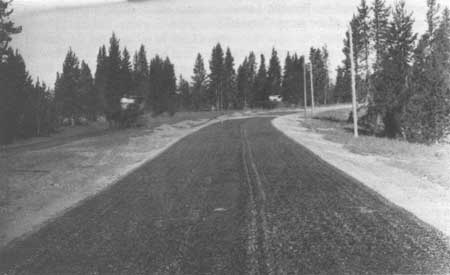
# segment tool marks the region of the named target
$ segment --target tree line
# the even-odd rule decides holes
[[[442,8],[435,0],[427,0],[427,31],[419,37],[413,30],[414,19],[412,13],[407,10],[405,1],[400,1],[389,7],[384,0],[374,0],[369,7],[365,0],[362,0],[350,23],[353,36],[354,58],[356,65],[356,75],[358,99],[368,105],[368,114],[363,118],[363,122],[371,131],[380,133],[390,137],[401,137],[410,141],[427,143],[438,142],[449,134],[450,119],[450,13],[447,7]],[[335,93],[340,100],[346,101],[350,96],[350,66],[349,33],[347,32],[344,41],[343,51],[345,55],[342,66],[337,67],[337,76],[335,88]]]
[[[195,61],[191,83],[180,75],[178,85],[181,96],[182,108],[189,110],[208,110],[212,109],[221,110],[252,108],[272,108],[275,104],[269,100],[270,95],[281,95],[285,104],[290,105],[297,105],[303,102],[303,89],[304,83],[303,72],[307,73],[308,95],[310,87],[310,67],[303,56],[287,53],[282,69],[278,51],[273,47],[269,61],[262,53],[258,58],[254,52],[250,52],[239,65],[235,68],[234,58],[228,46],[225,51],[219,42],[213,47],[209,63],[209,73],[207,72],[203,56],[199,52]],[[312,61],[314,73],[314,87],[318,97],[314,99],[319,103],[335,102],[330,81],[328,66],[328,50],[324,47],[321,49],[311,48],[310,60]]]
[[[145,45],[141,45],[132,57],[126,47],[121,47],[119,38],[113,32],[108,45],[101,46],[98,51],[95,72],[69,48],[62,65],[62,69],[57,75],[53,90],[39,80],[33,81],[26,69],[25,62],[19,53],[6,45],[2,51],[6,61],[0,64],[0,80],[2,100],[0,104],[1,120],[0,124],[1,136],[0,144],[9,143],[19,138],[48,135],[54,132],[62,125],[74,125],[104,117],[112,126],[118,122],[121,106],[120,99],[125,96],[143,98],[148,112],[156,116],[165,113],[174,114],[177,110],[200,111],[241,109],[246,108],[272,108],[275,104],[269,100],[269,95],[282,95],[285,104],[296,105],[303,102],[304,73],[308,76],[306,80],[309,85],[309,71],[312,66],[316,75],[314,82],[317,103],[325,103],[334,101],[328,73],[328,53],[325,46],[321,49],[311,48],[310,57],[312,64],[308,64],[304,56],[287,53],[282,70],[278,53],[274,47],[268,62],[263,54],[257,58],[254,52],[250,53],[236,69],[234,58],[229,47],[224,50],[219,42],[214,46],[206,68],[204,59],[200,53],[196,57],[191,78],[187,80],[181,75],[176,79],[174,65],[168,57],[162,58],[158,54],[148,61]],[[1,41],[9,42],[14,34],[18,33],[22,30],[9,20],[9,16],[12,12],[9,8],[10,1],[0,0],[0,16],[5,23],[1,29]]]
[[[38,80],[34,82],[26,70],[25,62],[20,54],[8,46],[9,43],[12,39],[12,35],[20,33],[22,29],[14,24],[9,18],[12,13],[12,9],[10,9],[10,1],[0,1],[0,99],[0,144],[4,144],[12,142],[16,137],[26,138],[34,136],[46,135],[53,131],[55,123],[54,119],[56,111],[54,107],[52,94],[49,88]]]

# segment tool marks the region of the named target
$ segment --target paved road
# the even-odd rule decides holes
[[[322,161],[309,151],[293,142],[272,127],[269,118],[256,118],[215,124],[187,137],[164,153],[104,192],[80,205],[23,240],[14,242],[0,253],[0,274],[110,274],[310,274],[417,273],[422,274],[450,272],[450,253],[448,245],[441,233],[423,223],[407,212],[393,205],[361,184]]]

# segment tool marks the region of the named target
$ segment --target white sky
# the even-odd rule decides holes
[[[343,58],[342,43],[346,26],[361,0],[151,0],[144,4],[109,4],[115,2],[125,2],[120,0],[14,0],[13,5],[16,11],[12,19],[23,26],[24,32],[14,37],[13,46],[18,48],[24,57],[28,68],[33,77],[39,77],[52,86],[57,71],[61,70],[61,65],[68,48],[72,47],[80,59],[85,59],[94,71],[97,51],[99,46],[107,43],[112,31],[116,32],[122,42],[132,53],[142,42],[146,45],[149,57],[159,54],[169,56],[175,64],[176,73],[190,78],[195,57],[198,51],[208,60],[212,46],[219,41],[225,46],[230,46],[237,66],[251,49],[268,56],[273,45],[279,52],[280,58],[283,62],[287,51],[303,54],[308,52],[311,46],[319,47],[327,43],[330,54],[330,68],[332,74]],[[407,9],[414,13],[416,32],[422,33],[425,29],[426,0],[406,0]],[[60,7],[73,7],[67,10],[52,10]],[[123,28],[124,24],[132,25],[133,29]],[[86,7],[90,4],[102,4],[106,5]],[[392,4],[395,0],[387,0],[387,4]],[[441,4],[446,4],[446,0],[440,0]],[[79,10],[77,6],[87,6]]]

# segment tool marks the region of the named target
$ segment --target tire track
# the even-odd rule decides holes
[[[246,130],[242,127],[241,130],[244,168],[249,188],[250,209],[251,215],[249,233],[249,246],[248,250],[250,253],[250,267],[249,269],[251,274],[256,274],[256,266],[258,266],[260,274],[273,274],[274,259],[270,244],[271,244],[270,232],[269,230],[265,208],[266,196],[260,174],[255,163],[251,148],[248,139]],[[255,260],[255,254],[258,254],[261,261]],[[251,180],[251,175],[249,166],[254,177],[254,181]],[[260,252],[258,253],[254,250],[256,248]]]

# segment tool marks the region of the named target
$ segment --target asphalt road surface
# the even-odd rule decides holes
[[[87,200],[26,238],[14,242],[0,252],[0,274],[309,274],[313,273],[332,274],[387,274],[391,273],[424,274],[450,272],[450,252],[448,242],[441,233],[386,200],[360,183],[322,161],[307,149],[290,140],[271,126],[269,118],[252,118],[215,124],[189,136],[176,144],[163,154],[99,195]]]

